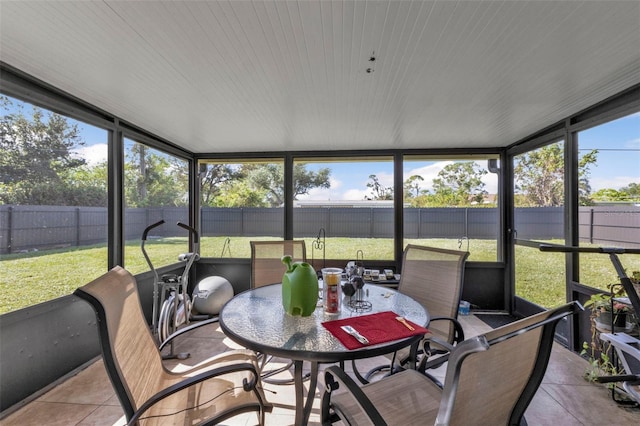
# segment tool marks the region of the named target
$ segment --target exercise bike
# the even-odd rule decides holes
[[[152,332],[158,341],[160,351],[169,343],[170,351],[168,355],[163,356],[164,359],[185,359],[189,357],[188,353],[174,354],[173,340],[179,327],[184,324],[188,325],[191,318],[192,302],[188,292],[189,277],[193,263],[199,259],[199,235],[195,229],[181,222],[177,222],[178,226],[187,230],[193,236],[194,252],[179,254],[178,261],[186,263],[182,274],[165,274],[160,277],[145,249],[146,238],[151,230],[165,223],[163,219],[145,228],[141,242],[141,249],[146,261],[154,275],[152,318]]]

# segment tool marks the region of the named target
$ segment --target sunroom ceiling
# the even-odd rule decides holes
[[[8,64],[195,153],[406,148],[456,148],[505,146],[640,82],[640,1],[257,1],[4,1],[0,2],[0,59]]]

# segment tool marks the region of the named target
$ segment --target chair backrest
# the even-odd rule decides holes
[[[529,404],[536,392],[544,376],[550,356],[554,338],[556,324],[563,318],[583,310],[582,306],[575,301],[565,305],[532,316],[499,328],[477,338],[470,339],[457,345],[449,359],[441,403],[436,424],[459,425],[476,424],[480,418],[483,424],[519,425]],[[483,340],[486,344],[482,351],[477,348],[477,339]]]
[[[465,263],[469,253],[467,252],[413,245],[409,244],[404,250],[400,281],[398,291],[413,298],[422,304],[428,311],[431,317],[442,317],[457,318],[463,283]],[[449,321],[435,321],[429,325],[429,330],[446,338],[451,341],[454,331],[453,324]]]
[[[290,255],[294,261],[306,261],[306,248],[304,240],[282,240],[280,241],[251,241],[251,288],[255,288],[263,286],[282,282],[282,278],[286,270],[286,266],[281,261],[282,256],[286,255]]]
[[[115,267],[107,273],[75,291],[75,295],[89,302],[96,312],[104,363],[109,377],[128,418],[132,416],[136,409],[158,391],[156,383],[167,373],[162,364],[162,359],[142,311],[135,278],[122,267]]]

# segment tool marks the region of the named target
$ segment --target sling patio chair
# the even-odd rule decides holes
[[[123,268],[117,266],[107,273],[75,291],[74,295],[88,302],[95,311],[103,359],[109,377],[125,413],[128,424],[154,425],[177,424],[216,424],[240,413],[256,411],[260,425],[265,422],[265,412],[270,412],[272,407],[266,400],[262,390],[257,359],[253,352],[245,350],[235,350],[216,355],[184,371],[169,371],[163,364],[161,355],[145,319],[141,306],[135,278]]]
[[[340,368],[332,366],[325,370],[326,389],[322,400],[321,411],[323,426],[341,420],[350,425],[407,425],[411,424],[460,425],[482,424],[491,425],[523,425],[525,412],[541,383],[549,361],[557,322],[584,309],[577,301],[565,305],[531,316],[460,343],[449,353],[444,388],[438,386],[424,374],[412,369],[405,370],[360,387]]]
[[[469,253],[466,252],[410,244],[404,249],[401,273],[398,291],[411,297],[423,305],[429,313],[430,321],[428,326],[430,333],[426,335],[421,345],[421,367],[423,372],[427,369],[439,366],[441,362],[433,359],[434,356],[448,352],[453,345],[464,340],[464,335],[462,327],[457,319],[463,284],[465,263]],[[390,371],[392,367],[396,369],[403,369],[409,359],[409,351],[405,350],[394,354],[390,364],[379,366],[367,372],[364,378],[358,377],[364,384],[378,373]]]
[[[302,261],[306,262],[306,245],[304,240],[278,240],[274,241],[250,241],[251,251],[251,288],[256,288],[267,285],[281,283],[287,267],[281,260],[284,255],[290,255],[293,261]],[[273,357],[259,353],[258,357],[260,361],[262,378],[265,382],[278,385],[292,384],[294,381],[293,377],[284,379],[277,379],[273,377],[278,374],[293,368],[293,361],[289,361],[285,365],[269,370],[265,369],[266,365],[273,360]]]
[[[306,246],[304,240],[279,240],[277,241],[250,241],[251,251],[251,288],[256,288],[270,284],[281,283],[284,274],[287,269],[286,265],[282,263],[281,258],[285,255],[290,255],[294,261],[302,261],[306,262]]]

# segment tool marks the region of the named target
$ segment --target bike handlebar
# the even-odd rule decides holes
[[[614,253],[617,254],[640,254],[640,249],[627,248],[605,247],[582,247],[568,246],[549,244],[539,244],[539,250],[545,252],[553,252],[576,253],[599,253],[610,254]]]
[[[187,230],[191,233],[193,234],[194,244],[198,244],[199,242],[199,236],[196,230],[192,227],[181,222],[177,222],[177,226],[182,227],[182,228]]]
[[[154,228],[159,226],[165,223],[164,219],[159,221],[149,226],[143,231],[142,240],[145,241],[146,241],[148,232]]]

